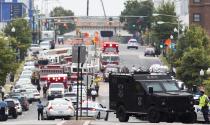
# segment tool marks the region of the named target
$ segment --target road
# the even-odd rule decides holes
[[[141,66],[147,69],[148,68],[153,64],[161,64],[161,62],[158,57],[144,57],[144,53],[145,47],[141,46],[138,50],[134,49],[127,49],[126,45],[121,44],[120,47],[120,66],[127,66],[130,70],[133,65],[134,65],[137,67]],[[59,119],[58,119],[50,121],[45,121],[41,122],[37,121],[37,116],[36,103],[34,103],[30,105],[30,110],[26,112],[24,112],[22,116],[20,116],[16,119],[10,119],[6,122],[4,122],[0,123],[1,124],[7,124],[11,125],[18,124],[23,124],[23,122],[30,124],[48,124],[52,125],[63,121]],[[117,118],[116,120],[116,115],[113,113],[111,113],[110,112],[108,121],[104,121],[103,119],[94,121],[91,121],[90,125],[126,125],[130,124],[135,125],[144,124],[146,123],[150,125],[151,123],[146,122],[148,121],[141,121],[131,116],[128,123],[120,123]],[[108,108],[109,106],[109,83],[101,82],[100,85],[99,96],[97,99],[98,103],[99,102]],[[44,103],[46,103],[46,100],[43,100]],[[175,124],[182,124],[180,123],[172,123]],[[168,124],[166,123],[159,123],[162,124]]]

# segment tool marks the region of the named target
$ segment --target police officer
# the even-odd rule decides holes
[[[201,91],[200,89],[201,95],[199,99],[199,106],[201,107],[201,111],[202,111],[205,122],[205,123],[209,123],[208,113],[209,111],[209,99],[207,95],[205,94],[203,88]]]
[[[43,118],[43,111],[44,107],[41,101],[39,101],[37,105],[38,116],[38,120],[40,120],[40,115],[41,117],[41,121]]]
[[[46,84],[44,84],[43,89],[43,96],[46,97],[46,93],[48,88],[47,88]]]

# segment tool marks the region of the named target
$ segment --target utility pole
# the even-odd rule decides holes
[[[87,16],[89,16],[89,0],[87,0]]]

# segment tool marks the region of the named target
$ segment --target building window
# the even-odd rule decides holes
[[[193,0],[194,3],[200,3],[202,1],[200,0]]]
[[[198,22],[200,22],[201,18],[200,14],[193,14],[193,21]]]

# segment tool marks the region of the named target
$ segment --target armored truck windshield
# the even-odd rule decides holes
[[[180,90],[175,82],[176,81],[147,81],[143,82],[143,83],[147,91],[149,91],[149,87],[152,87],[154,92],[169,92],[180,91]]]

